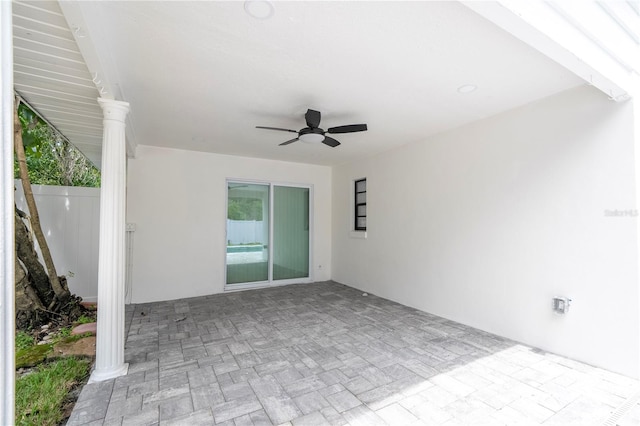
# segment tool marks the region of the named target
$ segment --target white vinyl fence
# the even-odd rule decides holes
[[[263,221],[247,221],[233,220],[227,219],[227,237],[228,243],[232,245],[252,243],[257,242],[266,243],[264,236]]]
[[[42,228],[51,251],[58,275],[66,275],[70,291],[89,302],[97,302],[99,222],[100,188],[94,188],[32,185],[33,191],[40,218]],[[20,180],[15,180],[16,190],[15,197],[18,208],[28,213]]]

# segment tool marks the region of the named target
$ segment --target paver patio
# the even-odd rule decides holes
[[[128,306],[125,356],[130,368],[126,377],[85,385],[67,425],[103,424],[108,425],[196,425],[203,424],[242,425],[516,425],[540,424],[551,425],[628,425],[640,423],[640,384],[636,380],[549,353],[371,295],[333,282],[295,285]]]

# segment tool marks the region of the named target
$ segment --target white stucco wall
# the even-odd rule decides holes
[[[222,292],[224,288],[226,237],[226,178],[312,185],[314,193],[313,229],[314,233],[312,273],[314,281],[330,280],[331,262],[331,167],[318,166],[146,146],[138,146],[135,159],[128,160],[127,222],[136,224],[133,247],[132,298],[133,303],[183,298]]]
[[[635,212],[632,103],[614,103],[592,87],[582,87],[386,153],[333,169],[333,280],[451,319],[633,377],[638,377],[639,341],[636,217],[606,215],[607,211]],[[351,238],[351,180],[366,176],[368,187],[368,239]],[[574,299],[568,314],[561,316],[552,312],[551,301],[556,294]]]

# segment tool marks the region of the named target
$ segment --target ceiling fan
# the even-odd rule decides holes
[[[358,132],[367,130],[367,124],[358,124],[346,125],[329,128],[326,131],[318,127],[321,119],[321,112],[308,109],[305,116],[307,126],[299,131],[281,128],[260,126],[256,126],[256,128],[291,132],[299,134],[296,138],[281,143],[280,146],[287,145],[299,140],[304,142],[315,143],[320,142],[331,147],[336,147],[341,144],[335,139],[325,134],[334,134]]]

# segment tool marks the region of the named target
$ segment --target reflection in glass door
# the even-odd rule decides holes
[[[227,227],[227,248],[226,255],[227,275],[227,284],[269,281],[269,199],[270,185],[228,182]]]
[[[227,185],[228,197],[227,204],[226,283],[228,287],[243,287],[256,285],[267,285],[276,281],[280,283],[295,282],[310,278],[309,268],[310,248],[310,188],[302,187],[251,183],[229,181]]]
[[[282,186],[274,186],[273,221],[273,280],[279,280],[308,277],[309,273],[309,188]]]

